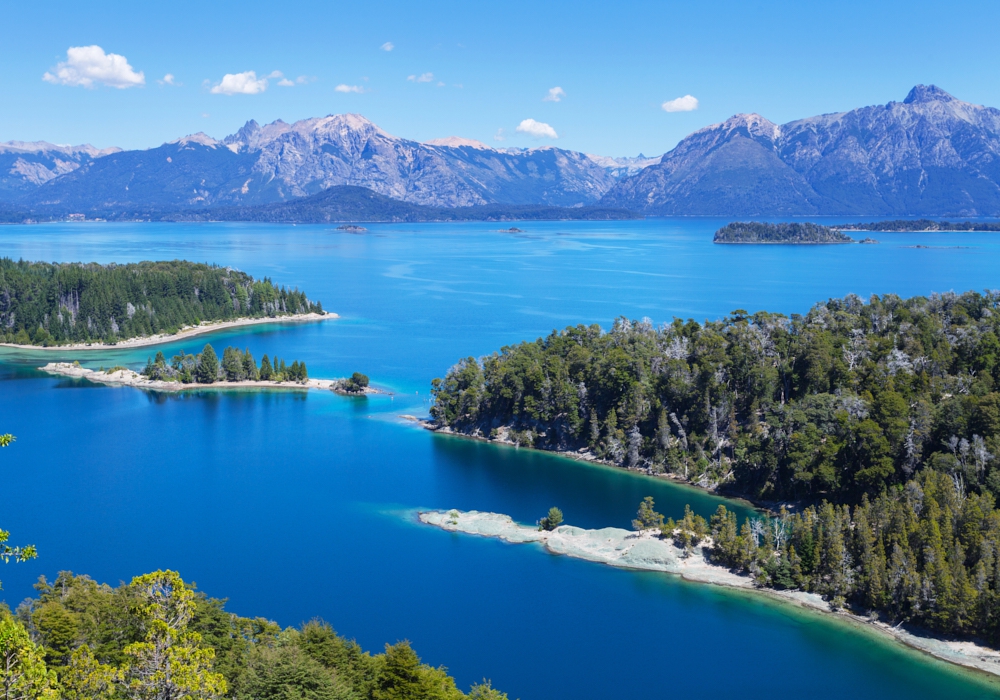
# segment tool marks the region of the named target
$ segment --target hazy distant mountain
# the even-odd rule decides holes
[[[662,215],[761,215],[856,214],[1000,216],[1000,110],[961,102],[937,87],[917,85],[903,101],[799,120],[779,126],[756,114],[741,114],[692,134],[663,156],[662,161],[618,182],[602,200],[602,204]]]
[[[345,185],[359,186],[398,200],[430,206],[468,206],[488,204],[582,206],[594,203],[622,176],[656,159],[605,159],[551,147],[531,149],[495,149],[475,141],[455,137],[422,143],[392,136],[363,117],[352,113],[286,123],[280,120],[261,127],[253,120],[222,142],[200,133],[149,150],[116,152],[107,157],[88,160],[47,181],[39,181],[13,204],[32,212],[127,211],[250,205],[286,201]]]
[[[59,176],[72,171],[97,158],[116,152],[121,149],[113,148],[99,150],[90,145],[70,146],[60,146],[45,142],[29,142],[12,141],[0,144],[0,202],[7,201],[18,197]]]
[[[615,220],[639,218],[636,214],[625,210],[591,206],[577,207],[561,207],[545,205],[525,205],[491,204],[462,207],[436,207],[400,201],[357,186],[334,185],[316,194],[288,201],[269,204],[193,209],[167,214],[162,219],[179,221],[247,221],[277,223],[384,222],[467,221],[550,220]]]

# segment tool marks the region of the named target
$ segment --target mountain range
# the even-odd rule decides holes
[[[861,215],[1000,216],[1000,110],[962,102],[935,86],[917,85],[902,101],[809,118],[778,125],[757,114],[739,114],[687,136],[657,164],[619,182],[602,198],[602,204],[658,215]]]
[[[322,216],[350,216],[350,202],[365,206],[359,213],[395,210],[381,201],[346,193],[306,201],[333,187],[361,187],[383,197],[428,209],[396,211],[405,220],[430,216],[431,209],[495,207],[589,207],[603,219],[616,209],[655,215],[799,216],[811,215],[1000,216],[1000,110],[960,101],[937,87],[918,85],[902,101],[802,119],[778,125],[757,114],[739,114],[691,134],[662,157],[609,158],[556,148],[500,149],[458,136],[421,143],[391,135],[360,115],[348,114],[260,125],[254,120],[221,141],[200,132],[144,151],[14,142],[0,144],[0,209],[32,216],[58,216],[76,212],[108,216],[141,216],[189,211],[272,220],[281,213],[323,211]],[[281,204],[303,201],[290,208]]]

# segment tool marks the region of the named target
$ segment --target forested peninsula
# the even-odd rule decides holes
[[[811,223],[772,223],[750,222],[735,222],[722,227],[715,233],[713,242],[719,244],[826,244],[855,243],[854,239],[833,228]]]
[[[234,322],[238,320],[262,320],[324,313],[320,303],[310,301],[303,292],[277,286],[268,278],[257,280],[245,273],[231,268],[183,261],[146,262],[108,265],[74,263],[54,264],[0,258],[0,342],[48,347],[77,343],[113,343],[162,334],[171,335],[186,327],[198,326],[204,322]]]
[[[890,220],[877,222],[848,224],[832,227],[840,231],[898,232],[1000,232],[1000,222],[976,222],[970,221],[958,222],[938,221],[926,219],[917,220]]]
[[[1000,339],[1000,292],[906,298],[890,295],[863,300],[854,295],[817,304],[806,315],[735,311],[721,320],[701,324],[678,319],[657,329],[648,321],[617,320],[608,333],[597,326],[577,326],[476,359],[463,359],[433,385],[432,427],[465,435],[558,451],[654,474],[663,474],[771,505],[775,516],[741,523],[723,509],[707,523],[693,515],[682,529],[693,537],[713,537],[716,560],[753,576],[759,586],[810,591],[824,595],[834,606],[846,605],[942,633],[978,638],[1000,645],[1000,514],[994,498],[1000,491]]]
[[[463,694],[445,668],[425,665],[406,641],[386,645],[384,653],[371,655],[354,642],[337,634],[329,624],[316,620],[294,628],[284,628],[262,617],[242,617],[224,610],[224,600],[207,597],[172,571],[157,571],[114,587],[64,571],[50,584],[43,576],[36,585],[37,597],[24,601],[13,614],[6,608],[0,610],[0,648],[5,656],[0,675],[6,697],[78,700],[123,700],[133,698],[336,700],[394,700],[404,698],[425,698],[429,700],[507,700],[507,695],[482,682]]]

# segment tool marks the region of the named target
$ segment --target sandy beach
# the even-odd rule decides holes
[[[247,388],[259,389],[268,388],[305,391],[312,390],[332,391],[342,395],[355,395],[338,389],[342,379],[309,379],[304,382],[244,381],[233,382],[219,381],[211,384],[174,382],[149,379],[141,374],[129,369],[119,369],[113,372],[88,369],[72,363],[58,362],[43,366],[38,369],[53,375],[83,379],[100,384],[125,386],[154,391],[179,392],[198,390],[221,390]],[[364,394],[386,394],[387,392],[370,387],[365,387]]]
[[[124,340],[114,344],[102,343],[80,343],[47,347],[7,343],[0,343],[0,347],[8,347],[31,350],[50,351],[119,349],[154,345],[172,342],[203,334],[236,327],[278,323],[293,323],[314,322],[339,319],[339,315],[331,312],[321,314],[317,313],[300,314],[278,317],[246,318],[215,322],[203,322],[197,326],[184,327],[174,334],[160,334]]]
[[[706,550],[711,548],[711,539],[704,540],[688,557],[669,540],[661,539],[658,531],[650,530],[639,533],[619,528],[585,529],[565,524],[551,531],[540,531],[537,527],[518,524],[509,516],[495,513],[451,510],[422,512],[418,514],[419,521],[445,530],[501,539],[514,544],[538,542],[551,554],[563,555],[617,567],[663,572],[678,575],[689,581],[731,587],[766,596],[779,601],[822,613],[876,632],[907,646],[948,662],[1000,677],[1000,652],[972,641],[953,641],[922,634],[844,610],[834,611],[820,595],[801,591],[780,591],[755,587],[751,578],[710,562]]]

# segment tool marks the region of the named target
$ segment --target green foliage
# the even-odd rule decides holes
[[[182,261],[134,263],[119,265],[33,263],[0,257],[0,328],[4,329],[0,336],[6,342],[47,346],[76,342],[115,342],[129,338],[176,332],[179,327],[196,325],[202,321],[216,321],[247,317],[258,318],[322,311],[321,305],[309,301],[303,292],[276,287],[269,279],[258,280],[238,270]]]
[[[715,234],[713,243],[854,243],[853,239],[836,229],[812,223],[773,223],[747,222],[745,223],[731,223],[719,229]]]
[[[709,488],[726,484],[734,491],[762,500],[820,500],[857,503],[864,494],[874,497],[887,487],[901,485],[926,466],[962,477],[970,489],[1000,489],[1000,385],[1000,292],[906,298],[873,296],[867,304],[854,295],[818,304],[804,317],[738,310],[722,320],[702,324],[677,319],[663,327],[619,318],[607,333],[597,326],[569,327],[532,342],[509,346],[481,359],[465,358],[432,384],[434,421],[461,433],[483,436],[531,433],[534,448],[584,452],[604,462],[655,473],[668,473]]]
[[[46,667],[42,650],[30,637],[29,633],[21,623],[6,613],[0,616],[0,692],[6,700],[37,699],[56,700],[58,697],[55,674]]]
[[[359,372],[354,372],[350,378],[341,381],[341,389],[349,393],[363,393],[369,385],[369,377],[366,375]]]
[[[0,434],[0,447],[6,447],[13,443],[17,439],[11,434]]]
[[[206,345],[202,353],[191,355],[182,352],[172,358],[169,365],[161,352],[157,353],[155,360],[149,359],[141,374],[152,380],[207,383],[219,381],[237,382],[274,381],[280,382],[287,381],[305,382],[308,378],[305,362],[294,362],[290,368],[285,366],[283,361],[279,371],[274,370],[267,355],[263,357],[259,369],[249,349],[242,352],[231,346],[224,349],[221,364],[211,345]]]
[[[66,700],[201,699],[216,698],[286,700],[367,700],[377,698],[402,698],[452,700],[465,698],[445,669],[424,665],[406,642],[386,647],[386,654],[370,655],[353,642],[338,635],[329,624],[317,620],[288,630],[261,618],[244,618],[225,611],[223,601],[211,599],[189,587],[176,573],[159,571],[115,588],[63,571],[51,585],[43,577],[36,586],[38,597],[21,605],[12,621],[15,630],[32,629],[36,638],[18,655],[38,671],[31,677],[46,679]],[[486,684],[472,687],[471,696],[485,700],[505,700],[506,696]],[[0,650],[5,628],[0,616]],[[26,697],[49,698],[38,693]]]
[[[655,505],[654,500],[651,496],[647,496],[640,504],[637,513],[637,518],[631,522],[634,530],[641,531],[652,529],[660,529],[664,527],[664,516],[653,509]]]
[[[454,681],[443,668],[433,668],[422,664],[407,640],[393,645],[386,645],[382,671],[374,687],[373,700],[458,700],[465,697],[455,686]]]
[[[894,621],[911,621],[944,634],[982,637],[994,645],[1000,642],[1000,555],[1000,512],[991,493],[969,493],[961,478],[924,468],[916,478],[851,507],[824,502],[791,514],[783,511],[774,519],[748,520],[737,534],[735,516],[721,506],[710,522],[714,556],[718,562],[755,575],[758,584],[776,588],[798,588],[824,594],[835,608],[849,605],[861,611],[881,611]]]
[[[202,352],[199,356],[195,376],[198,383],[202,383],[209,384],[217,381],[219,372],[219,362],[216,354],[210,344],[206,344]]]
[[[551,531],[560,526],[563,522],[564,517],[562,511],[556,507],[549,508],[549,510],[547,515],[540,519],[539,524],[539,530]]]

